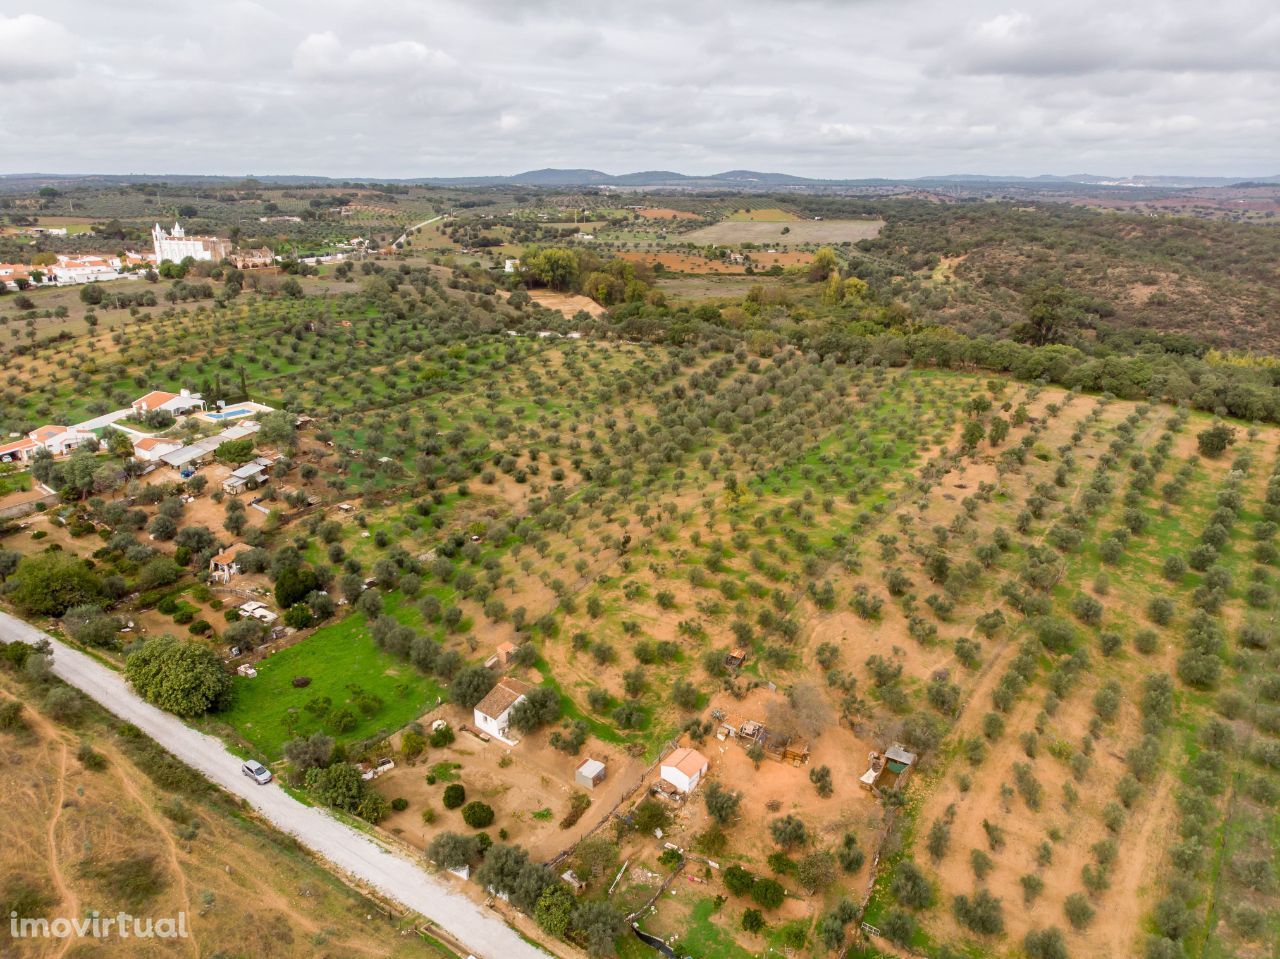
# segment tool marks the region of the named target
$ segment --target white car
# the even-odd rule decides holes
[[[249,760],[242,764],[242,772],[251,778],[260,785],[266,785],[272,781],[272,773],[261,764],[254,760]]]

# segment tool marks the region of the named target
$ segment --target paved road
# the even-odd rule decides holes
[[[424,226],[442,219],[444,215],[441,214],[407,228],[397,240],[393,241],[393,246],[398,243],[404,243],[407,239],[410,232],[420,229]]]
[[[53,672],[122,719],[135,724],[169,752],[225,790],[247,801],[260,815],[329,862],[393,900],[434,921],[482,959],[548,959],[548,954],[524,941],[500,919],[443,884],[441,880],[408,857],[388,849],[320,809],[304,806],[273,783],[261,787],[240,772],[241,760],[229,752],[219,740],[192,729],[177,718],[142,701],[119,674],[13,616],[0,612],[0,641],[35,643],[42,639],[50,641],[54,650]]]

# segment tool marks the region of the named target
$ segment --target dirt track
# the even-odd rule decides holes
[[[0,643],[50,641],[54,651],[54,673],[124,720],[133,723],[173,755],[223,789],[246,801],[263,817],[338,868],[385,895],[437,923],[483,959],[546,959],[548,954],[531,945],[494,916],[488,914],[464,896],[447,888],[440,880],[406,856],[347,825],[322,810],[304,806],[274,783],[262,788],[240,773],[241,760],[229,752],[220,741],[190,728],[175,717],[149,705],[134,694],[122,676],[9,614],[0,613]]]

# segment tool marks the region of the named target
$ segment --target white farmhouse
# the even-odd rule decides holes
[[[99,444],[99,437],[94,433],[75,426],[46,425],[33,430],[23,437],[0,447],[0,462],[26,462],[32,460],[39,449],[44,449],[54,456],[65,456],[81,445],[89,445],[96,449]]]
[[[662,780],[673,786],[681,793],[688,794],[695,789],[709,768],[708,759],[698,751],[688,747],[682,747],[675,750],[661,762],[660,775]]]
[[[474,724],[482,731],[509,745],[515,745],[515,741],[509,738],[510,729],[509,716],[511,711],[517,704],[525,699],[531,688],[528,684],[514,678],[504,677],[495,686],[473,710]]]

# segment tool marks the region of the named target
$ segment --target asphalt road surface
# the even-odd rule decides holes
[[[499,918],[446,886],[441,880],[407,856],[387,848],[323,810],[303,805],[273,783],[261,787],[241,772],[241,759],[229,752],[219,740],[192,729],[175,716],[155,708],[137,696],[121,675],[10,614],[0,612],[0,642],[49,640],[53,648],[53,673],[123,720],[133,723],[177,758],[223,789],[241,798],[278,829],[289,834],[332,865],[393,900],[433,921],[482,959],[548,959],[548,954],[525,941]]]

